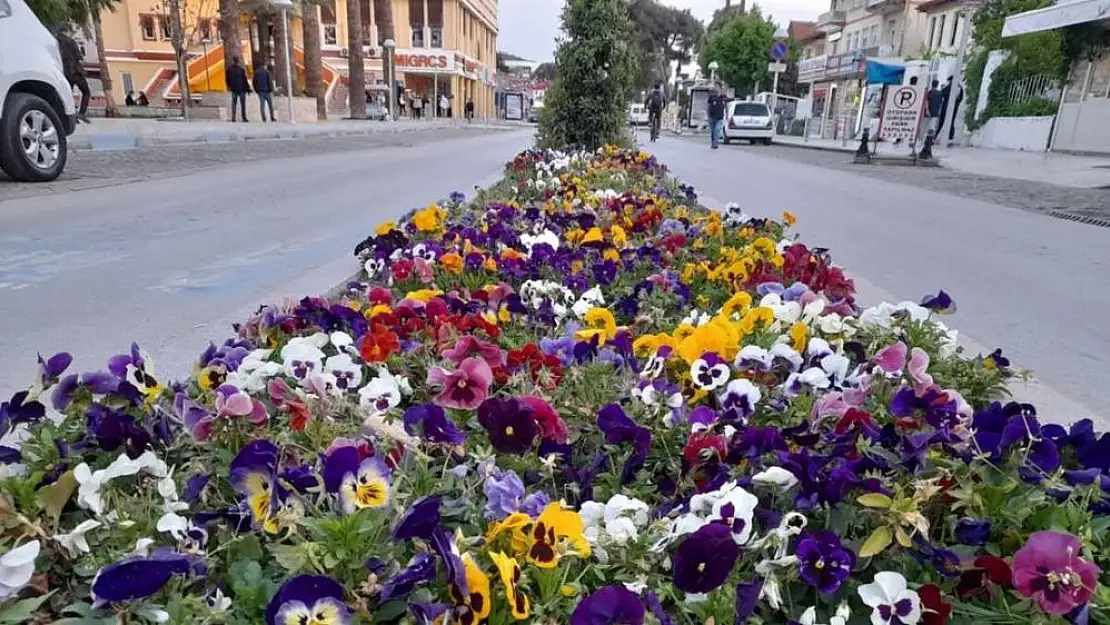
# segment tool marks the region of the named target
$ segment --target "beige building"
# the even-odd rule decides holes
[[[440,95],[449,96],[451,112],[462,111],[463,103],[472,98],[477,116],[493,115],[498,25],[497,0],[360,0],[367,85],[384,93],[383,45],[378,19],[386,2],[392,3],[397,63],[397,80],[407,99],[417,95],[431,100]],[[144,93],[153,105],[181,99],[168,21],[160,8],[161,4],[147,0],[121,0],[114,11],[102,14],[105,53],[120,103],[128,92]],[[186,38],[190,42],[187,66],[189,84],[194,94],[225,90],[223,53],[218,15],[218,0],[182,0]],[[326,0],[317,6],[324,63],[324,80],[330,109],[345,109],[347,100],[348,38],[345,0]],[[244,3],[239,33],[247,67],[273,58],[272,32],[279,17],[249,12]],[[304,88],[302,21],[295,14],[290,22],[297,85]]]

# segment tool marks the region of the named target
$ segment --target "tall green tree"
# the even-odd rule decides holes
[[[551,81],[555,79],[556,71],[556,65],[552,62],[544,62],[537,66],[533,73],[532,78],[539,81]]]
[[[544,108],[540,117],[539,140],[541,146],[553,148],[581,147],[595,149],[609,143],[628,144],[631,139],[627,129],[627,108],[636,73],[637,56],[632,39],[634,28],[627,13],[627,0],[567,0],[562,13],[563,34],[558,44],[556,55],[556,79],[546,95]]]
[[[663,4],[657,0],[630,0],[629,5],[629,14],[636,28],[636,41],[638,45],[640,61],[636,84],[637,89],[644,89],[658,82],[670,83],[672,64],[682,65],[690,62],[704,35],[704,26],[688,9],[682,10]]]
[[[770,20],[764,18],[756,7],[746,13],[735,13],[715,31],[711,31],[705,41],[699,59],[702,70],[706,76],[710,75],[709,64],[715,60],[718,64],[717,77],[735,89],[737,94],[751,93],[758,85],[769,79],[767,68],[771,46],[774,40],[775,26]]]

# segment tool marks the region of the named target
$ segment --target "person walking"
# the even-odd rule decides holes
[[[247,94],[251,91],[246,71],[239,57],[234,57],[232,65],[227,68],[225,77],[227,88],[232,93],[231,112],[231,122],[237,121],[236,114],[236,106],[241,113],[243,123],[249,121],[246,110],[246,104]]]
[[[445,94],[441,94],[438,101],[439,113],[440,117],[448,117],[449,100]]]
[[[91,123],[87,116],[87,111],[90,99],[91,93],[83,63],[83,54],[80,47],[71,35],[71,25],[65,24],[58,29],[56,35],[62,60],[64,74],[71,88],[77,87],[81,94],[81,100],[77,115],[77,119],[87,124]]]
[[[707,106],[707,110],[709,125],[711,148],[715,150],[719,148],[720,137],[723,132],[724,119],[726,104],[726,99],[719,87],[715,87],[708,98]]]
[[[412,97],[412,110],[414,119],[421,119],[423,114],[423,101],[421,97],[414,94]]]
[[[276,122],[272,97],[274,85],[270,69],[266,66],[260,65],[256,70],[253,77],[253,87],[258,96],[260,111],[260,115],[263,122],[266,122],[266,107],[269,107],[270,122]]]
[[[475,106],[473,100],[470,98],[468,98],[465,104],[465,114],[467,122],[469,123],[474,119]]]
[[[651,141],[654,142],[658,139],[661,126],[661,118],[664,106],[664,98],[661,83],[656,83],[652,91],[648,96],[646,101],[648,110],[650,134]]]
[[[926,114],[927,118],[926,133],[932,133],[935,139],[939,133],[939,127],[938,123],[942,118],[944,113],[945,97],[944,93],[939,87],[939,81],[934,79],[926,96]]]

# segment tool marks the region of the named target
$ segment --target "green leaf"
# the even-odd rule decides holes
[[[7,625],[17,625],[29,621],[35,614],[40,605],[44,603],[54,593],[52,592],[43,596],[22,600],[8,606],[0,611],[0,624]]]
[[[889,509],[892,505],[893,502],[891,498],[885,495],[878,493],[870,493],[859,496],[857,500],[861,505],[872,508]]]
[[[56,525],[62,511],[72,496],[78,485],[72,470],[66,472],[54,483],[39,490],[37,494],[45,512]]]
[[[285,569],[290,572],[297,572],[305,569],[308,563],[309,558],[306,549],[300,546],[276,545],[271,548],[271,552],[277,562]]]
[[[886,526],[881,526],[874,531],[871,535],[864,543],[860,549],[859,555],[864,558],[871,557],[880,553],[888,547],[891,543],[893,538],[892,533],[890,528]]]

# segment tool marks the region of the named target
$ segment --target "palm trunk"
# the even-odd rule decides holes
[[[271,22],[271,18],[268,14],[256,13],[254,18],[257,27],[258,37],[258,58],[253,58],[253,51],[252,54],[252,63],[255,67],[260,64],[264,65],[268,65],[274,56],[271,38],[272,33]]]
[[[364,72],[365,70],[363,54],[363,30],[360,7],[360,0],[347,0],[346,8],[348,31],[348,60],[349,100],[350,118],[355,119],[365,119],[366,109],[366,88]]]
[[[393,0],[385,0],[376,5],[376,16],[379,29],[380,41],[391,40],[396,42],[396,38],[393,11]],[[390,103],[388,110],[392,112],[395,120],[398,104],[398,96],[396,88],[396,69],[395,56],[386,59],[389,55],[383,55],[383,77],[387,84],[387,97]],[[375,41],[375,45],[380,43]]]
[[[327,119],[327,112],[326,91],[323,83],[322,56],[320,34],[320,25],[317,5],[313,3],[304,3],[302,7],[302,17],[304,48],[304,59],[306,91],[309,96],[315,98],[316,102],[318,119],[322,121]]]
[[[240,12],[238,0],[219,0],[220,12],[220,34],[223,45],[225,71],[232,66],[235,58],[243,59],[242,47],[240,37]]]
[[[290,42],[289,33],[286,28],[286,22],[280,14],[273,19],[273,27],[274,47],[273,51],[276,83],[286,96],[292,96],[294,86],[287,83],[287,52],[291,52],[289,48]]]
[[[105,115],[110,118],[118,116],[118,110],[115,103],[113,92],[113,84],[106,56],[100,15],[94,12],[91,18],[93,24],[95,44],[96,44],[100,74],[106,106],[106,111]]]
[[[396,40],[393,12],[393,0],[386,0],[375,5],[377,22],[379,29],[381,40],[392,39]],[[379,43],[375,41],[375,46]]]

